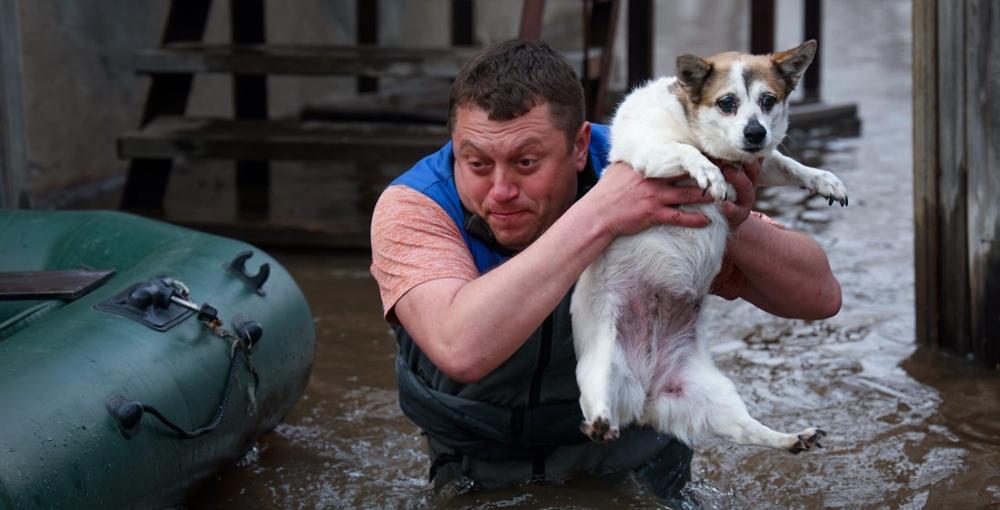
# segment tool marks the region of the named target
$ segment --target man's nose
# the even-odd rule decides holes
[[[519,194],[519,189],[514,179],[511,178],[510,172],[501,170],[497,172],[490,191],[490,197],[497,202],[505,202],[515,199]]]

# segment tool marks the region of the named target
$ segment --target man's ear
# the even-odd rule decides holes
[[[576,157],[577,173],[581,172],[585,169],[589,152],[589,148],[591,133],[591,124],[586,121],[581,126],[574,139],[573,153]]]

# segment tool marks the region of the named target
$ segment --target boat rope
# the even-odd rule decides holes
[[[215,429],[221,422],[226,410],[231,392],[232,383],[236,375],[236,359],[232,358],[223,395],[217,412],[213,420],[208,424],[202,427],[189,431],[178,425],[165,416],[152,405],[142,404],[143,411],[149,413],[157,418],[167,426],[178,433],[182,438],[187,439],[195,438],[208,433]]]
[[[256,389],[259,385],[259,376],[251,360],[251,354],[249,344],[249,337],[245,340],[237,336],[223,327],[220,319],[217,318],[212,321],[203,321],[203,324],[209,329],[222,338],[231,342],[230,355],[231,359],[235,364],[236,352],[238,348],[243,355],[244,362],[250,372],[254,377],[254,382],[248,385],[248,401],[247,411],[249,415],[253,415],[256,411]]]

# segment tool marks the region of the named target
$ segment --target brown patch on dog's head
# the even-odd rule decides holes
[[[680,102],[689,126],[702,151],[717,157],[736,160],[749,154],[755,157],[773,150],[785,135],[787,127],[787,100],[816,54],[816,41],[808,41],[795,48],[769,55],[752,55],[740,52],[724,52],[705,59],[686,54],[678,56],[676,63],[676,78],[671,87],[671,92]]]
[[[724,88],[733,86],[733,81],[729,75],[735,62],[740,61],[743,68],[742,75],[743,83],[748,84],[758,81],[769,82],[770,88],[776,93],[778,101],[784,101],[797,85],[799,80],[814,57],[817,44],[815,40],[810,40],[795,48],[772,55],[753,55],[733,51],[721,53],[708,58],[702,58],[688,54],[679,55],[676,60],[675,72],[682,94],[677,94],[687,112],[698,106],[712,106]]]
[[[705,59],[689,54],[682,54],[677,57],[675,71],[682,93],[677,94],[685,110],[686,114],[689,118],[698,106],[712,105],[718,90],[731,84],[728,77],[733,62],[747,55],[738,52],[725,52]]]

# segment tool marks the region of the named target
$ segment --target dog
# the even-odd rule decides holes
[[[818,447],[825,432],[813,426],[793,435],[774,431],[750,416],[732,381],[721,373],[712,362],[706,341],[697,335],[696,324],[701,306],[720,270],[730,228],[718,204],[735,192],[707,156],[735,164],[762,158],[758,186],[798,185],[845,205],[848,200],[845,185],[831,173],[800,164],[775,150],[788,130],[788,98],[815,55],[817,43],[812,40],[786,51],[764,56],[729,51],[706,59],[684,54],[676,59],[676,76],[656,79],[627,94],[611,121],[610,160],[628,163],[644,178],[669,178],[688,174],[689,178],[677,184],[697,186],[714,197],[717,202],[683,206],[707,215],[712,223],[702,230],[668,225],[654,227],[636,235],[616,238],[580,276],[570,302],[578,365],[576,371],[584,420],[580,430],[598,443],[617,439],[621,428],[631,425],[649,425],[690,445],[709,435],[731,438],[740,444],[764,446],[796,453]]]

